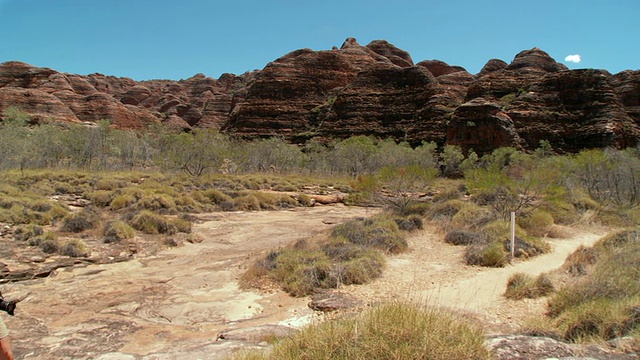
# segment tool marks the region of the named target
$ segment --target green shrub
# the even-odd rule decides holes
[[[542,203],[539,209],[545,211],[551,215],[555,223],[568,225],[576,223],[580,219],[580,215],[574,205],[567,201],[558,199],[545,200],[547,201]]]
[[[414,214],[417,215],[424,216],[429,213],[430,210],[432,205],[428,202],[412,202],[405,207],[403,215],[410,215]]]
[[[611,299],[600,299],[582,303],[569,311],[565,312],[558,318],[559,328],[564,338],[569,341],[577,342],[610,340],[626,336],[632,331],[640,326],[640,319],[638,319],[638,305],[639,297],[632,300],[620,301],[615,301]]]
[[[261,210],[260,203],[256,196],[252,194],[246,195],[238,197],[233,200],[233,209],[241,211],[257,211]]]
[[[385,260],[382,254],[375,250],[364,250],[356,256],[349,260],[342,263],[335,263],[332,267],[330,276],[336,279],[338,285],[365,284],[382,275],[382,272],[385,266]]]
[[[548,295],[554,291],[554,287],[551,281],[547,275],[541,274],[535,278],[529,275],[522,273],[516,273],[510,277],[507,283],[507,287],[504,296],[510,299],[518,300],[526,298],[536,298]]]
[[[466,204],[463,200],[454,199],[441,203],[436,203],[431,207],[426,215],[430,220],[445,219],[452,219]]]
[[[337,238],[342,237],[355,244],[379,249],[391,253],[399,253],[407,250],[408,244],[406,240],[400,231],[395,221],[387,219],[383,216],[368,219],[360,218],[349,221],[334,228],[332,232],[332,237]]]
[[[90,192],[84,194],[87,199],[95,206],[104,207],[109,206],[115,196],[115,192],[108,190],[98,190]]]
[[[302,206],[310,206],[314,205],[315,201],[308,195],[304,194],[300,194],[296,195],[297,202]]]
[[[219,204],[230,201],[233,199],[228,195],[215,188],[211,188],[204,191],[203,194],[206,198],[208,198],[211,203],[215,204]]]
[[[99,190],[110,191],[118,189],[126,186],[126,182],[120,180],[112,179],[98,179],[93,186],[94,189]]]
[[[634,228],[626,229],[615,231],[598,240],[595,247],[603,247],[609,249],[621,248],[630,243],[640,243],[640,231]]]
[[[462,187],[457,187],[451,188],[449,187],[442,191],[439,191],[433,198],[433,203],[443,203],[452,200],[458,200],[462,199],[464,195],[464,191]]]
[[[58,252],[60,249],[60,241],[56,238],[58,237],[47,237],[39,241],[38,245],[42,251],[48,254],[52,254]]]
[[[122,194],[114,197],[109,206],[112,211],[116,211],[119,210],[124,209],[134,204],[137,200],[135,196],[131,194]]]
[[[551,214],[543,210],[537,209],[530,213],[517,218],[517,225],[526,231],[528,235],[543,237],[541,236],[546,236],[550,229],[554,224],[554,220]]]
[[[14,239],[18,241],[27,241],[32,238],[36,237],[43,234],[44,232],[42,227],[38,225],[30,224],[22,225],[17,226],[13,233]]]
[[[30,246],[40,246],[40,244],[44,241],[53,241],[57,244],[58,235],[54,232],[48,231],[43,234],[35,237],[33,237],[28,239],[27,244]]]
[[[493,358],[484,344],[484,337],[480,328],[470,324],[461,318],[441,309],[423,307],[418,305],[395,302],[379,306],[364,312],[357,316],[319,323],[305,328],[291,337],[277,342],[269,353],[259,352],[251,352],[234,355],[234,360],[261,359],[306,359],[310,360],[331,359],[419,359],[442,360],[456,359],[487,360]]]
[[[487,244],[472,245],[467,248],[464,257],[468,265],[477,265],[489,267],[504,267],[508,262],[508,254],[504,248],[503,244],[499,242],[491,242]]]
[[[146,210],[159,212],[166,213],[174,213],[177,211],[176,204],[174,200],[171,195],[163,194],[153,194],[144,196],[135,203],[132,208],[135,210]]]
[[[99,225],[101,221],[101,213],[99,209],[92,206],[83,208],[81,212],[72,215],[64,219],[61,230],[65,232],[69,232],[78,233],[87,230],[92,229]]]
[[[460,208],[459,210],[452,218],[451,226],[455,229],[466,230],[475,230],[495,220],[495,214],[490,210],[473,203],[468,203]]]
[[[106,223],[103,230],[103,243],[114,243],[119,242],[122,240],[133,238],[135,235],[135,230],[128,224],[123,221],[119,220],[115,220]]]
[[[183,195],[176,198],[175,201],[177,208],[180,212],[184,212],[195,213],[201,212],[205,209],[211,209],[211,207],[205,207],[191,196],[187,195]]]
[[[413,231],[423,229],[423,222],[421,217],[416,215],[411,215],[407,217],[397,218],[394,219],[400,230],[405,231]]]
[[[68,216],[69,215],[69,211],[59,203],[54,203],[51,207],[46,213],[46,217],[50,218],[52,222],[53,221],[62,219]]]
[[[572,253],[566,258],[565,262],[562,267],[565,272],[570,274],[576,276],[586,275],[589,268],[593,266],[597,262],[598,258],[598,252],[595,248],[591,247],[586,247],[582,245]]]
[[[299,205],[297,199],[294,197],[289,195],[283,194],[279,196],[277,202],[278,207],[281,208],[291,208],[295,207]]]
[[[129,222],[130,225],[135,229],[147,234],[165,234],[170,235],[175,234],[177,230],[174,225],[167,221],[163,216],[147,210],[143,210],[133,216]]]
[[[600,340],[606,340],[635,333],[640,327],[640,322],[638,314],[638,306],[640,300],[640,244],[636,241],[620,241],[619,234],[615,234],[594,245],[592,251],[586,252],[583,248],[577,255],[595,263],[590,271],[586,272],[579,282],[561,289],[548,301],[548,315],[555,319],[557,327],[567,340],[578,341],[593,339]]]
[[[486,235],[490,242],[491,241],[501,242],[511,238],[511,226],[509,222],[505,221],[495,221],[483,226],[482,233]],[[516,237],[525,238],[527,234],[525,231],[516,224],[515,233]]]
[[[467,231],[458,230],[454,230],[449,232],[445,235],[444,242],[454,245],[477,245],[489,243],[485,234]]]
[[[182,216],[171,220],[170,223],[175,227],[178,232],[187,233],[191,233],[193,224],[191,220],[190,220],[188,216]]]
[[[331,269],[331,264],[328,258],[323,252],[317,251],[312,252],[308,251],[289,250],[284,252],[277,257],[275,270],[272,273],[275,279],[283,284],[283,289],[293,296],[305,296],[314,293],[317,289],[334,287],[329,276]]]
[[[276,194],[268,193],[257,191],[250,192],[246,192],[244,196],[254,196],[257,200],[259,205],[257,210],[276,210],[279,206],[279,201],[280,195]],[[237,203],[237,198],[236,201]]]
[[[70,239],[63,244],[59,249],[58,252],[63,255],[71,257],[89,257],[89,250],[86,244],[83,240],[79,239]]]

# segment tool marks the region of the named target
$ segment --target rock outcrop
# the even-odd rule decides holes
[[[589,69],[577,70],[568,70],[540,49],[532,49],[519,53],[512,63],[504,67],[498,61],[490,61],[481,72],[479,78],[468,87],[466,100],[483,103],[488,107],[501,108],[500,116],[482,111],[475,114],[464,111],[466,104],[457,110],[459,121],[453,121],[447,139],[447,143],[461,145],[465,150],[472,149],[485,152],[503,144],[503,137],[498,133],[504,133],[508,117],[513,123],[513,129],[521,140],[513,139],[512,145],[524,149],[534,149],[539,146],[541,140],[548,140],[558,152],[575,152],[582,149],[612,146],[619,147],[636,146],[640,133],[638,122],[630,115],[634,113],[633,96],[623,92],[619,95],[616,91],[616,85],[623,89],[633,89],[633,76],[620,76],[618,81],[606,71]],[[474,127],[479,123],[493,126],[498,132],[492,136],[498,141],[492,145],[487,128],[480,135]],[[627,103],[620,100],[623,96]]]
[[[317,51],[309,49],[296,50],[266,65],[264,69],[240,75],[223,74],[218,80],[199,74],[184,80],[160,80],[138,81],[99,74],[83,75],[67,74],[18,62],[0,63],[0,113],[13,105],[28,113],[34,123],[50,121],[89,122],[108,119],[115,127],[137,129],[160,123],[186,130],[196,127],[214,127],[244,138],[282,136],[293,142],[301,143],[313,138],[324,140],[360,135],[387,137],[417,145],[424,141],[461,146],[464,151],[488,152],[500,146],[512,146],[525,150],[533,150],[545,139],[559,152],[575,152],[585,148],[637,146],[640,135],[640,70],[629,70],[613,75],[604,70],[570,70],[538,48],[521,51],[510,63],[497,59],[489,60],[478,74],[472,75],[462,68],[437,60],[423,60],[415,64],[409,53],[383,40],[375,40],[363,47],[353,38],[347,38],[340,48]]]
[[[55,121],[74,122],[95,122],[102,119],[109,120],[114,127],[132,129],[141,129],[151,124],[165,122],[188,129],[194,126],[221,126],[227,120],[233,104],[242,93],[234,94],[253,75],[249,73],[239,76],[226,74],[217,80],[198,74],[189,79],[177,81],[157,80],[137,82],[131,79],[95,74],[84,76],[61,73],[47,68],[39,68],[23,63],[14,61],[0,64],[0,112],[10,107],[14,106],[30,115],[35,123]]]

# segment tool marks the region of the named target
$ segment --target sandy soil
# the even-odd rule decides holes
[[[307,306],[308,298],[292,298],[280,291],[249,291],[238,288],[237,279],[250,264],[269,250],[312,237],[336,224],[358,216],[371,216],[376,210],[332,205],[273,212],[240,212],[207,214],[194,230],[204,239],[202,243],[169,249],[151,257],[117,264],[95,265],[68,270],[59,270],[54,276],[3,286],[3,294],[30,295],[20,304],[15,318],[4,317],[11,331],[17,358],[25,359],[220,359],[242,343],[215,340],[222,330],[246,328],[268,324],[298,325],[310,322],[317,316]],[[507,278],[515,272],[540,273],[560,266],[568,254],[581,244],[589,245],[599,237],[594,233],[578,232],[569,240],[552,240],[554,253],[499,269],[487,269],[464,266],[461,260],[463,248],[445,244],[428,229],[411,237],[411,252],[391,257],[383,277],[368,285],[342,288],[369,303],[399,298],[404,298],[464,309],[482,317],[498,331],[517,326],[526,313],[540,310],[541,304],[534,302],[510,302],[501,298]]]
[[[446,244],[442,240],[442,236],[427,230],[410,238],[410,252],[390,258],[384,274],[379,280],[367,285],[348,288],[349,292],[372,302],[391,299],[404,299],[447,308],[465,313],[481,320],[489,332],[504,333],[516,330],[532,316],[539,316],[545,312],[546,299],[515,301],[506,299],[502,296],[506,288],[506,284],[510,276],[519,272],[536,275],[558,268],[563,264],[567,256],[581,245],[590,246],[602,236],[582,230],[571,229],[572,237],[567,239],[546,239],[552,244],[553,252],[524,261],[518,260],[503,268],[487,268],[463,265],[464,247]]]

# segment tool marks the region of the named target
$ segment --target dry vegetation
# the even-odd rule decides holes
[[[442,310],[401,303],[390,303],[369,310],[359,315],[308,327],[291,337],[277,341],[270,353],[258,352],[244,352],[233,357],[234,360],[247,359],[352,359],[356,360],[383,359],[431,359],[435,360],[456,359],[490,359],[491,355],[484,345],[484,337],[481,329],[462,320],[457,316]]]
[[[243,142],[204,128],[191,134],[147,133],[130,136],[103,123],[93,128],[48,124],[27,128],[25,119],[6,117],[0,127],[0,223],[11,228],[14,241],[48,255],[87,257],[100,245],[112,246],[145,238],[156,239],[159,244],[175,245],[173,234],[190,234],[194,214],[217,211],[262,211],[314,205],[310,194],[347,193],[347,204],[384,206],[387,211],[376,217],[355,220],[335,227],[332,233],[269,252],[244,275],[244,285],[260,284],[264,279],[277,282],[292,295],[301,296],[346,284],[363,284],[381,275],[385,265],[385,256],[407,250],[406,234],[427,225],[440,231],[443,241],[466,248],[465,259],[469,265],[504,266],[510,261],[508,213],[517,212],[516,256],[522,260],[551,250],[543,238],[563,235],[558,225],[633,227],[640,218],[640,157],[637,150],[591,150],[564,156],[550,155],[548,142],[533,154],[522,154],[508,147],[480,157],[472,152],[464,156],[459,148],[447,146],[439,154],[434,143],[411,147],[407,144],[361,136],[325,144],[312,142],[302,147],[292,146],[277,138]],[[636,227],[604,238],[593,248],[581,248],[567,260],[562,281],[549,274],[533,278],[519,274],[508,281],[506,296],[517,299],[550,295],[546,329],[532,327],[532,332],[551,334],[574,342],[630,335],[638,339],[640,331],[640,246]],[[446,313],[405,304],[390,304],[355,317],[312,327],[276,345],[271,355],[253,354],[241,358],[301,358],[374,358],[489,358],[482,346],[481,332]]]

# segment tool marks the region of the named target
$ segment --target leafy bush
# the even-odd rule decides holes
[[[548,315],[555,320],[557,328],[567,340],[580,341],[593,338],[607,340],[636,332],[640,326],[640,318],[638,308],[640,300],[640,242],[626,238],[625,233],[633,238],[633,229],[601,239],[589,252],[582,247],[575,253],[572,263],[582,263],[575,259],[580,259],[585,263],[585,267],[591,263],[591,270],[583,272],[584,275],[579,282],[561,289],[548,301]]]
[[[454,229],[467,230],[476,230],[489,223],[495,220],[495,215],[488,209],[473,203],[469,203],[461,207],[457,213],[452,218],[451,225]]]
[[[93,205],[101,207],[105,207],[110,205],[115,196],[115,192],[108,190],[97,190],[85,193],[84,195]]]
[[[454,245],[478,245],[483,244],[488,242],[487,238],[484,234],[480,233],[467,231],[458,230],[454,230],[449,232],[445,235],[444,242]]]
[[[355,244],[376,248],[391,253],[399,253],[405,251],[408,247],[408,243],[401,233],[395,221],[383,218],[383,216],[368,219],[360,218],[349,221],[334,228],[332,232],[332,237],[337,238],[342,237]]]
[[[548,276],[544,274],[540,274],[535,278],[529,275],[522,273],[516,273],[510,277],[507,283],[507,287],[504,295],[506,298],[517,300],[525,298],[536,298],[548,295],[554,291],[554,287]]]
[[[410,203],[404,210],[404,215],[412,215],[412,214],[424,216],[430,211],[432,205],[428,202],[423,202],[415,201],[417,202]]]
[[[213,204],[219,204],[230,201],[233,199],[228,195],[215,188],[211,188],[204,191],[204,196],[210,200]]]
[[[466,203],[461,200],[455,199],[453,200],[449,200],[442,203],[437,203],[432,206],[429,210],[426,215],[430,220],[443,219],[451,219],[464,207]]]
[[[310,206],[314,205],[315,201],[308,195],[304,194],[298,194],[296,197],[296,198],[298,202],[301,206]]]
[[[89,254],[89,250],[86,244],[83,240],[79,239],[70,239],[62,245],[59,249],[59,253],[66,256],[73,257],[87,257]]]
[[[415,215],[411,215],[411,216],[399,218],[394,219],[400,230],[405,231],[410,231],[419,230],[423,228],[423,222],[421,217]]]
[[[472,265],[477,265],[489,267],[504,267],[508,262],[508,254],[504,248],[503,244],[499,242],[491,242],[487,244],[472,245],[467,248],[464,257],[467,264]]]
[[[240,353],[234,356],[234,360],[251,359],[352,359],[356,360],[373,359],[420,359],[443,360],[455,359],[486,360],[491,359],[491,354],[484,344],[484,337],[481,329],[444,310],[397,302],[382,305],[366,311],[355,317],[349,317],[333,321],[329,321],[307,327],[289,338],[278,341],[269,353],[259,352]]]
[[[176,212],[177,210],[175,201],[171,195],[163,194],[153,194],[144,196],[135,203],[132,208],[135,210],[145,210],[154,211],[158,212],[171,214]]]
[[[495,221],[490,223],[483,227],[482,233],[485,234],[490,241],[497,241],[501,242],[507,240],[511,238],[511,226],[509,222],[505,221]],[[527,234],[525,231],[516,224],[515,233],[516,237],[525,238]]]
[[[171,220],[170,223],[175,227],[178,232],[187,233],[191,233],[193,224],[189,217],[187,216],[181,216],[179,217]]]
[[[554,223],[553,217],[547,212],[543,210],[537,209],[526,215],[519,216],[517,219],[517,224],[527,232],[527,234],[534,236],[545,236],[548,234],[549,230]]]
[[[168,221],[163,216],[147,210],[143,210],[133,216],[129,222],[130,225],[135,229],[147,234],[165,234],[170,235],[175,234],[177,230],[175,226]]]
[[[106,223],[103,230],[103,243],[114,243],[119,242],[122,240],[133,238],[135,235],[135,230],[128,224],[123,221],[119,220],[115,220]]]
[[[78,233],[87,230],[92,229],[99,225],[101,221],[101,213],[99,209],[92,206],[83,208],[81,212],[72,215],[64,219],[63,224],[61,228],[62,231],[67,232]]]
[[[283,285],[283,289],[293,296],[305,296],[313,293],[320,288],[329,288],[334,287],[329,276],[331,269],[331,264],[327,256],[321,251],[292,250],[284,252],[277,257],[275,269],[272,273],[275,279]]]
[[[260,202],[256,196],[252,194],[236,197],[232,202],[233,206],[233,210],[248,211],[257,211],[261,210]]]
[[[14,239],[18,241],[27,241],[32,238],[36,237],[43,234],[43,229],[40,225],[28,224],[26,225],[21,225],[16,228],[13,233]]]
[[[119,210],[124,209],[134,204],[137,200],[135,196],[130,194],[122,194],[114,197],[109,206],[112,211],[116,211]]]
[[[49,240],[53,241],[57,244],[58,235],[54,232],[48,231],[43,234],[35,237],[33,237],[28,239],[27,244],[30,246],[40,246],[40,244],[44,241],[49,241]]]
[[[42,251],[48,254],[52,254],[58,252],[60,249],[60,241],[56,238],[58,237],[50,237],[48,236],[39,241],[38,245]]]

